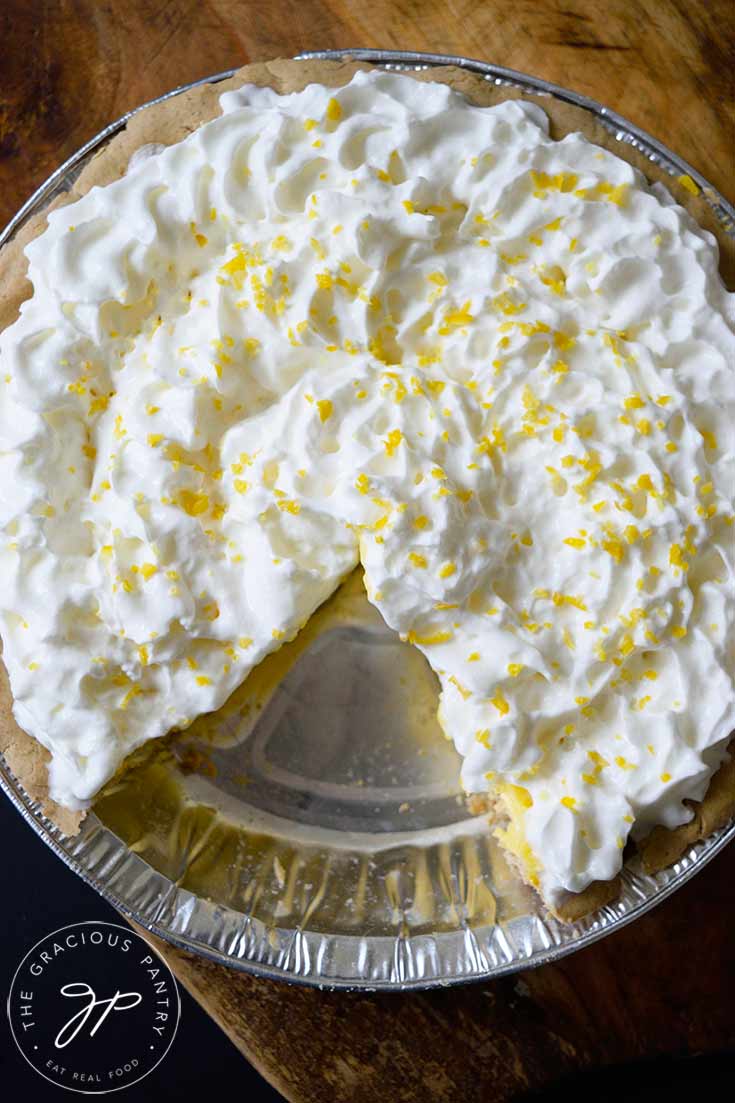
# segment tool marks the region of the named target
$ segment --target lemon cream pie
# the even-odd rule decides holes
[[[481,108],[444,83],[385,72],[350,70],[338,88],[315,82],[290,95],[247,83],[221,94],[220,113],[174,144],[139,149],[124,176],[51,212],[47,228],[25,248],[33,294],[0,337],[0,623],[17,724],[47,749],[50,796],[62,807],[84,810],[132,750],[219,707],[255,665],[293,636],[359,561],[369,597],[390,627],[424,653],[441,683],[440,721],[463,757],[463,787],[500,803],[499,839],[550,905],[618,873],[627,839],[686,823],[724,759],[735,720],[733,685],[733,485],[735,478],[735,307],[718,274],[717,244],[670,195],[614,154],[574,132],[554,141],[543,108],[516,98]]]

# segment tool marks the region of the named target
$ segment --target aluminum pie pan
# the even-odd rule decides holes
[[[0,757],[0,785],[36,832],[63,861],[125,915],[180,948],[258,975],[326,988],[404,990],[443,986],[496,977],[560,959],[626,924],[667,898],[735,837],[735,823],[694,844],[671,868],[647,875],[635,857],[624,866],[619,900],[571,925],[552,919],[531,894],[506,875],[479,818],[451,812],[453,793],[440,791],[432,778],[408,778],[402,789],[367,785],[367,798],[355,804],[343,782],[314,781],[328,825],[306,823],[304,842],[298,826],[288,838],[288,819],[266,807],[237,831],[263,834],[263,822],[272,827],[262,866],[234,899],[248,902],[238,907],[203,878],[190,875],[206,846],[225,856],[228,888],[246,866],[232,859],[229,837],[215,834],[224,821],[229,831],[241,811],[229,790],[214,802],[211,780],[195,777],[186,808],[197,798],[196,811],[217,805],[216,826],[195,839],[189,822],[180,869],[152,858],[143,833],[132,839],[110,827],[115,815],[90,813],[76,837],[65,837],[43,814]],[[314,51],[299,58],[360,60],[396,69],[423,69],[438,65],[457,65],[494,83],[548,95],[587,109],[621,141],[630,144],[673,175],[687,174],[698,184],[726,233],[735,232],[735,209],[692,166],[619,115],[583,96],[509,69],[457,56],[393,51]],[[59,192],[67,188],[88,161],[136,112],[130,112],[98,134],[48,178],[0,235],[0,246]],[[348,618],[316,639],[311,651],[332,646],[331,657],[376,663],[394,672],[397,656],[361,621]],[[363,929],[326,916],[324,905],[354,875],[358,887],[371,879],[384,915],[371,914]],[[261,745],[265,782],[293,799],[284,762],[272,762]],[[303,874],[309,863],[299,849],[327,854],[316,885]],[[275,904],[269,917],[262,914],[262,872],[275,878]],[[151,102],[156,104],[204,83],[224,80],[236,71],[230,70],[181,87]],[[298,914],[284,912],[279,899],[292,895],[300,876]],[[479,903],[486,880],[492,887],[495,912]],[[226,751],[217,751],[222,778],[231,770]],[[367,914],[364,899],[348,898],[352,911]],[[281,704],[282,721],[299,696],[291,691],[291,700]],[[154,780],[168,767],[153,764]],[[284,867],[284,852],[291,856],[293,867]],[[375,834],[376,815],[381,827],[387,834]],[[278,854],[273,839],[288,848]],[[256,753],[249,764],[259,770]]]

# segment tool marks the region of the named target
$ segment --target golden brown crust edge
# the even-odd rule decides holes
[[[23,252],[26,244],[46,228],[48,210],[81,197],[94,186],[103,186],[123,176],[134,151],[151,142],[169,145],[181,140],[203,123],[219,115],[220,94],[245,84],[267,85],[282,93],[299,91],[311,82],[337,88],[347,83],[357,70],[373,68],[363,63],[278,59],[242,67],[232,78],[214,85],[206,84],[139,111],[82,172],[70,191],[56,198],[45,213],[30,220],[0,252],[0,332],[15,319],[21,304],[33,291],[25,276],[27,265]],[[692,195],[683,184],[627,143],[621,143],[586,110],[545,96],[527,94],[515,89],[496,86],[460,68],[450,66],[406,74],[418,80],[447,82],[481,107],[520,97],[537,103],[546,111],[554,139],[579,130],[591,141],[623,157],[652,181],[662,181],[679,204],[717,238],[720,248],[720,271],[728,287],[735,285],[735,243],[724,235],[704,197]],[[84,815],[56,804],[48,795],[48,751],[19,727],[12,714],[12,698],[5,669],[0,660],[0,751],[28,794],[42,805],[44,813],[67,835],[77,834]],[[688,847],[726,823],[735,812],[735,757],[719,767],[702,802],[693,803],[693,821],[674,830],[657,827],[637,846],[647,872],[654,872],[675,862]],[[562,920],[573,921],[614,900],[620,891],[620,877],[607,882],[595,882],[579,894],[570,894],[554,912]],[[478,812],[483,810],[482,797],[473,796],[469,804]]]

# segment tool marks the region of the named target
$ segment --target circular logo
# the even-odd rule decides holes
[[[179,1022],[180,1000],[175,979],[164,959],[142,938],[128,928],[104,922],[89,921],[66,926],[44,937],[26,954],[13,977],[7,1006],[12,1035],[25,1059],[41,1076],[61,1087],[87,1094],[101,1094],[126,1088],[142,1079],[158,1065],[172,1044]]]

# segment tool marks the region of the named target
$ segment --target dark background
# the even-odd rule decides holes
[[[5,1005],[12,977],[25,954],[43,936],[65,925],[86,920],[105,921],[125,925],[121,915],[50,851],[4,795],[0,792],[0,837],[3,841],[2,876],[2,917],[0,921],[0,986],[2,1021],[0,1025],[0,1097],[10,1103],[61,1103],[81,1098],[80,1094],[56,1087],[42,1078],[24,1061],[11,1036]],[[121,1103],[179,1103],[220,1098],[237,1090],[239,1102],[283,1103],[282,1097],[268,1085],[180,984],[181,1014],[179,1029],[169,1052],[158,1067],[138,1084],[100,1098],[119,1099]]]

